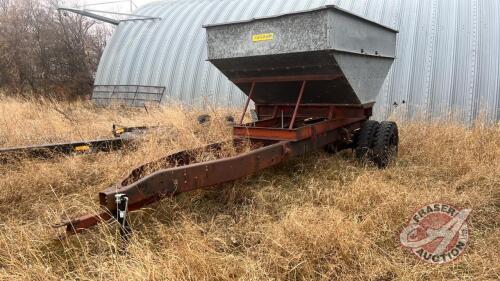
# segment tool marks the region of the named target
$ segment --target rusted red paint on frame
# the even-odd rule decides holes
[[[337,77],[306,76],[297,77],[269,77],[239,81],[252,83],[252,89],[258,83],[295,80],[303,82],[296,104],[256,104],[256,110],[260,121],[244,124],[235,125],[233,129],[234,138],[231,142],[213,144],[194,150],[179,152],[133,169],[130,174],[115,185],[99,193],[100,204],[103,209],[102,213],[84,216],[55,225],[55,227],[66,226],[67,234],[73,234],[114,217],[116,212],[115,194],[121,193],[129,198],[129,211],[137,210],[162,198],[198,189],[205,188],[240,179],[281,163],[291,158],[331,145],[346,147],[351,143],[354,131],[360,128],[363,122],[371,116],[373,104],[357,105],[317,104],[301,104],[302,94],[308,80],[337,79]],[[217,152],[225,145],[233,145],[236,151],[243,151],[232,157],[197,163],[193,156],[198,151],[210,151]],[[148,175],[143,175],[146,169],[162,163],[169,166]],[[243,115],[246,111],[252,95],[249,95]],[[244,146],[253,148],[249,151],[243,152]]]

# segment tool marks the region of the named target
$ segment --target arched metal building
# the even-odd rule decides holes
[[[104,52],[96,75],[93,99],[98,103],[108,102],[110,98],[121,99],[134,96],[140,104],[141,98],[154,99],[161,97],[161,102],[177,101],[191,105],[202,105],[208,103],[223,106],[241,105],[244,101],[244,94],[207,61],[206,35],[202,25],[268,16],[333,4],[368,18],[399,30],[397,41],[397,59],[380,92],[375,110],[375,117],[381,119],[386,118],[396,111],[407,117],[442,118],[452,113],[455,119],[468,123],[478,118],[493,121],[500,121],[500,1],[496,0],[264,0],[177,0],[151,3],[137,10],[136,14],[159,17],[159,20],[125,21],[120,23]]]

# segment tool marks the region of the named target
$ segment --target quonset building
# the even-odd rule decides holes
[[[335,5],[398,30],[396,60],[379,93],[375,110],[375,119],[386,119],[395,114],[408,118],[425,118],[430,120],[449,116],[464,123],[470,123],[478,119],[496,122],[500,120],[500,1],[495,0],[266,0],[177,0],[151,3],[136,10],[135,14],[159,18],[154,20],[123,21],[118,25],[101,58],[95,80],[93,99],[97,104],[105,104],[113,100],[121,100],[133,105],[141,105],[145,100],[166,104],[174,102],[195,106],[242,106],[246,96],[207,60],[206,34],[203,25],[256,18],[315,8],[326,5]]]

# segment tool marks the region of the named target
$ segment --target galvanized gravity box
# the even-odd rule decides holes
[[[374,102],[395,58],[396,37],[397,31],[333,6],[325,6],[317,9],[245,21],[210,25],[205,26],[207,31],[208,59],[246,94],[250,93],[251,83],[244,83],[258,77],[288,77],[309,75],[314,77],[323,75],[336,78],[322,81],[313,81],[307,84],[302,104],[328,103],[333,104],[361,104]],[[292,103],[296,101],[301,82],[271,81],[257,85],[251,99],[258,104],[281,104]]]

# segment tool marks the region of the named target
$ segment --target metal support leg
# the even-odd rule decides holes
[[[132,232],[127,220],[128,205],[128,201],[129,201],[128,197],[124,194],[118,193],[120,194],[115,194],[115,201],[117,205],[117,220],[120,226],[120,234],[122,238],[125,242],[128,241],[129,238]]]
[[[290,130],[293,129],[293,128],[300,105],[303,95],[307,81],[304,80],[302,83],[302,85],[296,105],[294,111],[289,128]]]
[[[251,89],[249,93],[248,98],[245,105],[244,110],[240,119],[240,120],[239,124],[241,125],[243,124],[243,120],[247,110],[255,88],[256,82],[252,82],[252,84]]]

